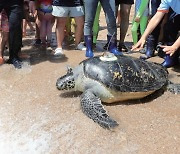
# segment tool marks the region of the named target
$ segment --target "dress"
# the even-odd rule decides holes
[[[0,15],[0,30],[4,32],[9,32],[9,24],[7,15],[5,11],[6,10],[2,10],[1,14]]]

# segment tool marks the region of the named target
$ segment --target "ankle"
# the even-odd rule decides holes
[[[4,60],[3,57],[0,57],[0,65],[4,64]]]

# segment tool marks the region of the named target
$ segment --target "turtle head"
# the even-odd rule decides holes
[[[62,90],[69,90],[74,88],[75,86],[74,75],[72,69],[73,68],[68,67],[67,73],[63,76],[59,78],[58,79],[56,83],[57,89]]]

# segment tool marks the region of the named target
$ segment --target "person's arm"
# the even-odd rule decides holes
[[[30,13],[35,14],[36,9],[35,0],[30,0],[29,3],[29,9]]]
[[[147,27],[141,38],[137,43],[137,44],[132,47],[132,50],[137,51],[143,48],[143,47],[148,36],[155,28],[159,23],[163,17],[165,13],[166,12],[160,12],[158,11],[152,18],[147,26]]]
[[[163,45],[159,47],[165,48],[162,50],[165,52],[167,53],[165,54],[170,54],[171,57],[175,52],[175,51],[179,49],[177,48],[180,48],[180,35],[177,40],[176,40],[172,46],[163,46]]]

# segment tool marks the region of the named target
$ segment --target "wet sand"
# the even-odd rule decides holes
[[[7,64],[0,66],[0,153],[5,154],[12,154],[16,153],[25,154],[57,154],[61,153],[66,154],[78,153],[79,154],[89,153],[122,154],[180,154],[180,95],[175,95],[169,92],[162,90],[145,99],[122,102],[110,105],[103,104],[110,116],[118,122],[119,126],[112,130],[107,130],[102,128],[87,117],[81,111],[79,98],[81,93],[73,92],[62,92],[57,90],[55,84],[57,79],[66,72],[66,66],[70,66],[75,67],[81,61],[85,59],[84,52],[75,50],[71,48],[65,48],[66,59],[56,59],[51,54],[51,50],[38,49],[31,46],[34,36],[30,35],[23,39],[24,46],[22,52],[31,56],[24,60],[23,70],[15,70],[13,66]],[[94,55],[102,54],[102,46],[106,41],[106,27],[103,12],[100,21],[101,29],[98,38],[97,49]],[[169,68],[169,79],[174,82],[180,83],[180,68]],[[127,44],[131,45],[130,25],[126,40]],[[154,57],[149,60],[161,63],[163,60],[157,57]],[[129,55],[139,57],[140,53],[134,53]]]

